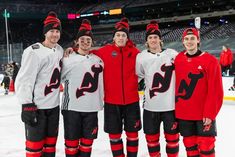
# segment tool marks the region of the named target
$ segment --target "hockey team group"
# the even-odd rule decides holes
[[[129,23],[125,17],[115,24],[113,35],[113,42],[98,49],[92,49],[93,38],[91,22],[87,19],[83,19],[76,36],[74,46],[64,50],[58,43],[62,30],[60,21],[55,12],[50,12],[44,21],[43,29],[44,41],[33,44],[24,50],[22,57],[21,66],[15,81],[15,89],[18,100],[22,107],[21,118],[25,125],[26,149],[26,157],[55,157],[60,113],[63,115],[64,133],[65,157],[72,157],[97,157],[92,151],[93,140],[97,138],[98,130],[103,128],[98,128],[98,111],[104,110],[104,131],[109,135],[110,147],[113,157],[137,157],[138,151],[138,132],[143,128],[150,157],[160,157],[160,124],[163,123],[164,136],[166,143],[166,153],[168,157],[179,157],[179,140],[182,135],[187,157],[215,157],[216,117],[222,105],[223,95],[221,68],[216,58],[209,53],[200,50],[200,32],[195,28],[186,28],[182,35],[182,43],[185,49],[181,52],[177,52],[173,49],[163,48],[162,36],[157,22],[153,20],[146,26],[146,49],[141,52],[137,49],[129,37]],[[144,89],[144,104],[139,104],[138,88],[141,82]],[[60,101],[60,83],[64,83],[64,90],[62,100]],[[123,132],[126,134],[126,151],[124,151],[123,141],[121,137]],[[143,116],[141,111],[140,106],[143,106]]]

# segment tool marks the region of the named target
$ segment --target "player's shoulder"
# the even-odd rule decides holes
[[[36,43],[34,44],[33,44],[29,46],[25,49],[24,48],[24,53],[22,54],[27,55],[35,55],[37,52],[38,50],[39,52],[42,46],[40,43]]]
[[[143,59],[150,54],[146,48],[145,50],[143,50],[139,53],[137,55],[137,59],[139,60]]]
[[[113,49],[114,45],[114,44],[109,43],[99,48],[98,50],[103,51]]]
[[[63,57],[63,64],[67,64],[73,62],[75,62],[77,59],[78,55],[74,52],[72,53],[67,57]]]
[[[138,55],[140,56],[148,54],[148,50],[146,49],[142,50]]]
[[[64,49],[62,48],[63,47],[58,44],[56,44],[56,49],[62,52],[64,52]]]
[[[35,50],[40,49],[41,45],[40,43],[37,43],[33,44],[30,46],[32,50]]]
[[[167,55],[165,56],[172,58],[172,57],[175,58],[178,54],[178,52],[176,50],[169,48],[165,49],[163,49],[163,53]]]
[[[39,50],[42,46],[42,44],[40,43],[35,43],[31,45],[26,48],[25,51],[32,51]]]
[[[177,57],[181,57],[186,55],[186,50],[182,50],[184,51],[180,51],[177,56]]]
[[[92,53],[88,54],[96,61],[100,62],[98,63],[103,63],[103,60],[98,56]]]
[[[215,62],[216,62],[217,64],[218,60],[215,56],[210,53],[206,51],[204,52],[202,52],[204,56],[207,61],[208,63],[208,61]]]
[[[164,50],[171,54],[176,55],[179,53],[175,50],[170,48],[168,48]]]

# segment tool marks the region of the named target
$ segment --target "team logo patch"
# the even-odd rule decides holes
[[[114,57],[116,57],[118,55],[116,51],[113,51],[111,55]]]
[[[210,130],[212,126],[211,124],[204,126],[203,131],[204,132],[210,131]]]
[[[174,122],[171,128],[171,130],[173,130],[177,129],[178,125],[178,123],[176,122]]]
[[[198,69],[201,70],[202,70],[202,68],[199,64]]]
[[[41,47],[37,44],[33,44],[35,45],[32,45],[32,49],[39,49]]]
[[[98,127],[95,127],[92,131],[92,135],[96,135],[98,131]]]
[[[141,120],[137,120],[135,123],[134,128],[139,128],[141,124],[140,121]]]

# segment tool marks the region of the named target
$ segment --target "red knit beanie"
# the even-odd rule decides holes
[[[159,36],[160,39],[161,37],[161,33],[159,29],[159,27],[157,21],[153,20],[147,25],[146,30],[146,39],[147,41],[147,37],[152,34],[155,34]]]
[[[125,18],[120,19],[122,20],[118,22],[115,24],[114,36],[116,32],[121,31],[125,32],[127,35],[129,39],[129,26],[128,19],[124,17]]]
[[[57,14],[55,12],[51,11],[48,13],[48,15],[44,21],[43,34],[47,33],[48,31],[52,29],[56,29],[60,31],[60,33],[62,29],[60,20],[57,18]]]
[[[79,29],[76,39],[80,38],[82,36],[90,36],[93,40],[93,35],[91,30],[92,30],[91,24],[89,20],[88,19],[84,19],[83,18],[82,23]]]

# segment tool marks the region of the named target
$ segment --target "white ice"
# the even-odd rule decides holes
[[[20,117],[21,107],[18,103],[15,95],[11,94],[6,96],[3,94],[3,90],[4,89],[0,88],[0,157],[25,157],[25,148],[24,144],[25,140],[24,131],[24,126],[22,122]],[[235,116],[235,102],[230,101],[226,101],[223,105],[221,110],[217,118],[217,126],[218,134],[216,144],[216,157],[230,157],[235,156],[235,149],[234,145],[235,141],[235,122],[234,124]],[[99,130],[98,139],[95,140],[93,147],[92,153],[92,157],[112,157],[109,143],[107,134],[103,130],[103,113],[102,110],[99,114]],[[64,157],[64,155],[63,125],[62,118],[60,124],[59,134],[57,146],[57,153],[56,157]],[[148,153],[144,136],[142,129],[139,134],[140,138],[140,141],[138,157],[148,157]],[[164,138],[161,137],[161,147],[162,157],[166,157],[165,150],[165,143]],[[186,157],[185,151],[181,138],[180,145],[180,157]],[[125,138],[125,135],[122,137]]]

